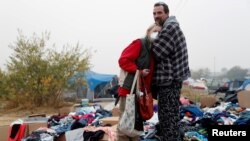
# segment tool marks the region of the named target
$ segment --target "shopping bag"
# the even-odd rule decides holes
[[[136,71],[136,72],[130,93],[126,97],[126,103],[124,112],[120,118],[118,125],[118,129],[124,134],[130,137],[140,136],[143,132],[144,131],[139,131],[135,129],[135,108],[136,108],[135,94],[133,94],[134,90],[135,84],[136,83],[139,72],[140,71]]]
[[[137,84],[137,86],[141,85],[138,83],[141,82],[142,86],[143,89],[144,87],[144,92],[139,92],[139,95],[138,93],[137,97],[139,113],[140,115],[143,120],[149,120],[153,115],[154,114],[153,101],[152,93],[148,93],[146,87],[146,85],[143,78],[142,77],[140,82],[138,79]]]

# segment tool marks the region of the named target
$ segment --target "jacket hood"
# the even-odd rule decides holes
[[[173,23],[177,23],[179,25],[178,21],[177,21],[175,16],[169,16],[169,18],[164,22],[163,26],[165,27],[170,24]]]

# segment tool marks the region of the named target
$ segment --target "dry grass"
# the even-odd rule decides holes
[[[218,97],[215,95],[209,95],[207,91],[205,90],[198,89],[194,89],[188,86],[184,86],[181,91],[181,96],[188,98],[189,100],[201,106],[199,107],[209,107],[213,106],[216,102],[217,101],[219,101],[219,97]]]
[[[9,104],[10,102],[1,100],[0,103],[1,103],[0,112],[0,125],[8,125],[12,122],[18,119],[21,119],[26,118],[30,115],[37,114],[45,114],[48,116],[54,115],[58,114],[59,108],[62,107],[67,106],[71,106],[75,103],[63,103],[59,106],[61,107],[55,108],[50,106],[44,107],[34,107],[28,108],[20,107],[10,108]]]
[[[207,94],[208,93],[204,90],[194,89],[192,87],[188,86],[183,86],[181,92],[181,96],[185,97],[194,102],[196,103],[201,101],[200,100],[201,95]]]

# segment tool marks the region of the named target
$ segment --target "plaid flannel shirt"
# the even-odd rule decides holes
[[[153,78],[153,85],[158,86],[169,86],[172,82],[173,81],[182,81],[186,79],[190,76],[190,72],[189,68],[188,57],[187,47],[185,37],[177,21],[173,22],[171,22],[165,21],[169,23],[164,23],[163,29],[162,30],[159,34],[157,40],[156,38],[153,44],[152,49],[155,59],[155,70]],[[175,16],[174,19],[175,21]]]

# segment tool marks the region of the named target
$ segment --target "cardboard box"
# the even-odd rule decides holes
[[[210,107],[214,106],[217,101],[215,96],[203,94],[204,95],[200,95],[200,101],[201,107]]]
[[[0,140],[3,141],[7,141],[8,139],[8,131],[10,126],[8,125],[2,125],[4,126],[0,126]]]
[[[28,135],[29,135],[34,131],[41,127],[48,127],[47,122],[34,122],[32,123],[26,123],[27,125]]]
[[[114,107],[112,110],[112,116],[115,117],[119,117],[120,113],[120,111],[118,107]]]
[[[240,107],[245,108],[250,108],[250,91],[244,90],[242,91],[241,91],[237,93],[238,103]]]
[[[34,115],[29,115],[27,119],[26,117],[24,120],[24,124],[28,125],[27,126],[26,129],[27,127],[28,135],[29,135],[34,131],[41,127],[48,127],[48,118],[46,117],[46,113],[45,115],[43,114],[38,114]]]
[[[109,124],[113,126],[113,125],[118,124],[119,118],[120,117],[105,117],[107,118],[103,118],[99,120],[101,121],[103,125]]]
[[[200,106],[203,107],[211,107],[215,104],[217,100],[215,96],[211,95],[209,95],[205,92],[207,91],[201,90],[196,90],[192,88],[186,86],[181,89],[181,96],[188,98],[189,100],[195,103],[200,103]]]
[[[63,134],[59,136],[56,140],[57,141],[66,141],[66,139],[65,134]]]
[[[195,103],[200,102],[200,94],[196,93],[193,92],[193,90],[186,88],[187,89],[182,89],[181,92],[181,96],[185,97],[189,99],[189,101],[191,101]]]

